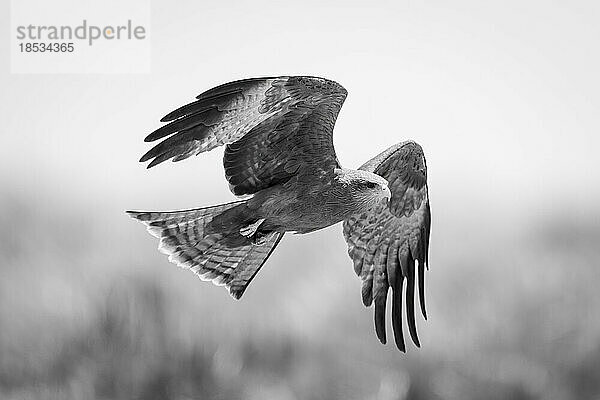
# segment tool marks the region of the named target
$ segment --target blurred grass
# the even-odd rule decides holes
[[[323,233],[334,245],[320,247],[300,261],[293,246],[315,246],[324,238],[307,236],[303,242],[291,239],[271,261],[242,302],[231,301],[225,291],[194,279],[191,274],[170,267],[141,228],[124,232],[125,215],[95,216],[67,205],[61,208],[15,195],[2,195],[0,205],[5,212],[0,217],[0,399],[494,399],[600,399],[600,342],[599,295],[600,226],[591,219],[568,219],[563,214],[532,221],[517,237],[499,234],[476,245],[447,237],[456,253],[434,254],[435,268],[429,273],[428,296],[431,318],[419,327],[425,348],[404,354],[378,343],[373,333],[371,311],[361,308],[358,289],[335,230]]]

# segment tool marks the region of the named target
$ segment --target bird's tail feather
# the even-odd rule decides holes
[[[248,237],[241,234],[240,229],[253,222],[252,216],[248,211],[244,200],[232,203],[203,208],[178,211],[162,212],[128,211],[128,214],[146,225],[149,232],[160,240],[159,250],[169,256],[169,260],[183,268],[190,269],[203,280],[211,281],[216,284],[226,286],[233,297],[239,299],[253,278],[270,255],[283,236],[281,232],[271,232],[262,237],[260,244]]]

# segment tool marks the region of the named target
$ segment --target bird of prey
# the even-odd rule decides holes
[[[159,250],[168,255],[171,262],[191,270],[201,278],[226,287],[234,298],[239,299],[286,232],[309,233],[343,221],[344,235],[356,274],[362,279],[362,301],[367,307],[374,303],[376,333],[381,343],[386,343],[386,301],[391,287],[392,324],[396,346],[405,352],[402,324],[403,287],[409,334],[416,346],[420,346],[415,323],[415,287],[418,275],[418,290],[422,314],[426,320],[424,293],[424,271],[428,264],[428,246],[431,220],[428,194],[426,163],[422,148],[411,140],[392,146],[357,169],[343,168],[338,161],[333,144],[333,127],[348,93],[340,84],[323,78],[303,76],[246,79],[220,85],[197,96],[196,100],[169,113],[160,120],[167,123],[148,135],[145,142],[163,139],[140,158],[140,162],[149,162],[148,169],[167,160],[180,161],[225,144],[223,165],[232,193],[247,199],[216,206],[169,212],[129,211],[130,216],[144,223],[150,233],[160,240]]]

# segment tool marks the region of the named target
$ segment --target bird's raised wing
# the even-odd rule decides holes
[[[406,313],[409,331],[415,345],[420,346],[416,328],[414,307],[416,274],[415,262],[418,261],[418,287],[421,311],[426,320],[426,314],[424,292],[424,272],[428,264],[428,248],[431,217],[427,190],[425,158],[421,146],[409,140],[391,147],[363,165],[360,169],[375,173],[387,179],[392,196],[388,204],[381,203],[368,211],[344,221],[343,232],[349,248],[348,253],[353,260],[355,272],[362,278],[362,296],[365,307],[375,302],[375,326],[377,335],[382,343],[386,343],[385,315],[388,289],[392,288],[392,323],[396,345],[401,351],[405,351],[405,347],[402,328],[402,290],[406,280]]]
[[[228,83],[209,90],[199,95],[196,101],[181,107],[165,116],[161,121],[168,123],[147,136],[145,140],[149,142],[167,137],[147,152],[139,161],[144,162],[151,160],[149,168],[167,160],[179,161],[222,145],[227,144],[224,159],[225,174],[235,195],[251,194],[275,184],[284,182],[300,172],[314,171],[336,168],[338,164],[333,145],[333,127],[347,93],[343,87],[335,82],[323,78],[299,76],[285,77],[255,78]]]

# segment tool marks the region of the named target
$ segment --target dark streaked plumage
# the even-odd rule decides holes
[[[160,250],[169,255],[169,260],[193,271],[202,278],[227,287],[234,298],[240,298],[253,278],[286,232],[306,233],[344,221],[344,233],[355,270],[362,280],[362,298],[366,307],[375,302],[375,328],[380,341],[386,342],[385,314],[388,289],[392,289],[392,324],[398,349],[405,350],[402,328],[402,291],[406,280],[406,310],[409,334],[419,347],[414,311],[414,292],[416,276],[422,313],[426,317],[424,298],[424,269],[426,265],[430,222],[425,160],[421,147],[413,142],[404,142],[391,147],[356,170],[341,168],[333,146],[333,127],[348,92],[334,81],[313,77],[293,76],[246,79],[222,85],[200,94],[195,101],[179,108],[160,119],[166,124],[145,137],[147,142],[162,140],[141,157],[140,162],[149,162],[149,168],[168,160],[179,161],[222,145],[226,146],[223,163],[227,180],[234,195],[253,195],[249,199],[219,206],[172,212],[129,212],[131,216],[146,224],[150,232],[160,240]]]

